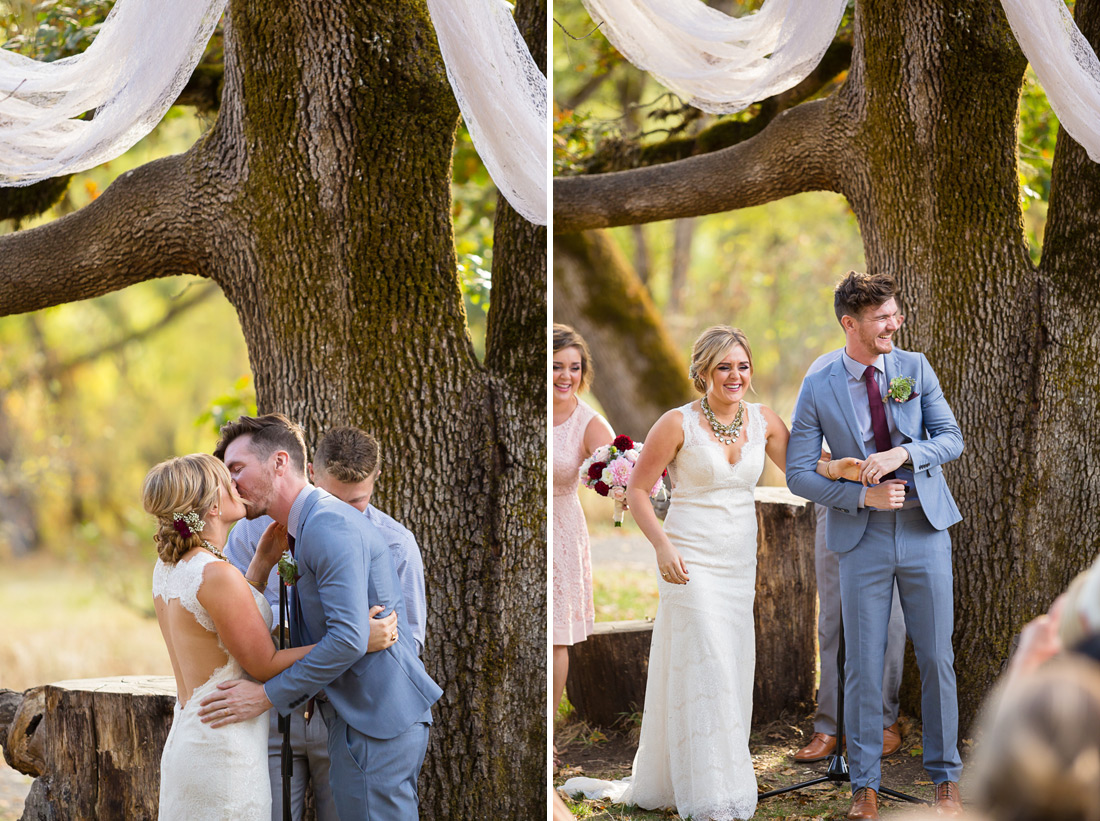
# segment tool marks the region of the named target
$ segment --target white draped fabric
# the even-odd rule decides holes
[[[0,49],[0,184],[16,186],[87,169],[119,156],[147,134],[160,121],[192,74],[228,0],[118,0],[86,52],[48,64]],[[546,224],[548,167],[547,82],[533,60],[507,6],[502,0],[430,0],[429,5],[450,80],[476,148],[501,192],[521,215],[535,223]],[[76,119],[94,110],[92,120]]]
[[[55,176],[85,170],[119,156],[146,135],[160,121],[193,72],[228,0],[118,0],[86,52],[46,64],[0,48],[0,185],[25,185]],[[91,121],[75,119],[93,110],[95,114]]]
[[[711,113],[731,113],[795,86],[815,68],[836,34],[847,0],[767,0],[758,12],[735,18],[704,4],[701,0],[583,0],[593,19],[602,24],[601,32],[632,64],[648,72],[692,106]]]
[[[1030,62],[1060,123],[1073,138],[1084,147],[1092,161],[1100,161],[1100,60],[1074,22],[1063,0],[1001,0],[1004,10],[1021,49]]]
[[[514,209],[533,224],[547,224],[549,160],[547,81],[535,62],[504,0],[428,0],[428,6],[448,75],[453,90],[478,153],[497,186]]]

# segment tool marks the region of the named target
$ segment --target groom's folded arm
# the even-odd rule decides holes
[[[924,440],[908,442],[904,446],[909,453],[914,471],[925,471],[935,466],[942,465],[959,457],[963,451],[964,445],[961,430],[940,386],[937,376],[925,357],[921,353],[921,404],[922,424],[930,438]]]
[[[829,480],[816,472],[816,465],[821,453],[823,434],[820,424],[812,385],[808,381],[803,383],[792,418],[791,432],[787,450],[786,477],[789,489],[795,494],[849,515],[857,515],[865,488],[859,483]]]
[[[366,654],[370,628],[367,592],[369,578],[368,551],[362,543],[362,536],[339,517],[325,517],[320,521],[311,521],[311,535],[321,529],[324,535],[324,543],[310,551],[311,563],[315,573],[319,596],[326,615],[326,633],[308,655],[265,684],[265,691],[269,699],[284,715],[310,698],[341,675]]]

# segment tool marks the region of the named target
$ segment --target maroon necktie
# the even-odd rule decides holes
[[[884,404],[880,394],[875,376],[875,369],[873,365],[868,365],[864,371],[864,375],[876,448],[877,452],[884,452],[892,449],[892,444],[885,412]],[[892,472],[881,478],[880,482],[895,478],[896,474]]]

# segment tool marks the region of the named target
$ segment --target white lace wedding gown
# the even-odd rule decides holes
[[[757,526],[753,490],[764,467],[766,424],[758,405],[747,404],[747,436],[738,462],[732,466],[701,413],[689,405],[682,407],[684,444],[668,468],[675,488],[663,528],[687,566],[690,582],[680,586],[658,580],[660,601],[653,631],[640,742],[629,780],[620,783],[570,778],[563,789],[650,809],[675,808],[681,817],[710,821],[752,818],[757,804],[757,785],[748,746],[755,658],[753,610],[756,572]]]
[[[195,688],[183,708],[177,699],[171,729],[162,755],[159,812],[159,821],[269,821],[271,814],[271,794],[268,770],[268,735],[269,719],[266,713],[251,720],[216,728],[204,724],[198,717],[199,703],[224,680],[249,678],[237,661],[226,651],[227,663],[214,671],[206,682]],[[204,550],[189,559],[170,566],[158,560],[153,573],[153,595],[167,602],[174,597],[208,631],[215,632],[213,621],[197,598],[206,564],[219,560]],[[271,608],[264,596],[253,589],[253,597],[267,624],[271,624]]]

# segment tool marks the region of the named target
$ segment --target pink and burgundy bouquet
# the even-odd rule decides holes
[[[635,464],[643,447],[643,443],[634,441],[626,435],[618,435],[611,444],[600,447],[582,464],[579,471],[582,484],[603,496],[612,498],[615,502],[614,525],[620,528],[626,508],[626,487]],[[650,491],[651,499],[663,498],[665,491],[662,476]]]

